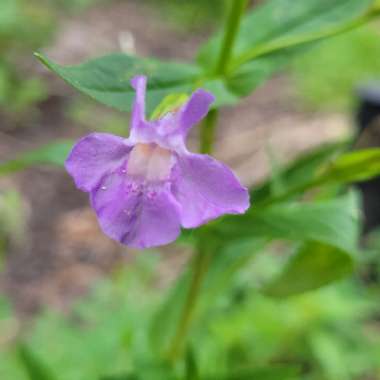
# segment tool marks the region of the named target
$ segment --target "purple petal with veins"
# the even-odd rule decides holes
[[[157,120],[147,121],[145,114],[145,97],[147,78],[143,76],[135,76],[130,83],[136,92],[131,118],[131,131],[128,139],[104,133],[93,133],[81,139],[73,148],[65,164],[67,170],[78,188],[90,194],[91,205],[95,209],[101,229],[111,238],[131,247],[146,248],[168,244],[178,237],[181,227],[190,228],[199,226],[224,214],[242,214],[249,208],[249,193],[229,168],[208,155],[194,154],[188,152],[185,142],[189,130],[205,117],[214,98],[212,94],[201,89],[196,90],[185,104],[179,109],[165,115]]]

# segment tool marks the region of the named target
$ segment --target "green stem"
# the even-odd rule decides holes
[[[196,254],[193,260],[190,283],[184,306],[181,313],[174,337],[169,347],[168,358],[173,364],[181,353],[187,337],[196,307],[197,301],[205,274],[206,274],[210,259],[210,255],[208,250],[203,248],[208,243],[207,238],[201,232],[198,242]],[[230,58],[237,31],[239,30],[240,21],[248,1],[249,0],[232,0],[231,6],[226,26],[226,30],[223,41],[218,62],[217,73],[222,76],[225,74]],[[201,130],[200,143],[200,149],[202,153],[212,153],[216,124],[219,112],[215,109],[210,111],[205,119]]]
[[[177,328],[175,335],[169,350],[169,359],[173,364],[182,351],[192,319],[195,310],[196,302],[202,283],[202,281],[207,270],[209,255],[199,246],[193,261],[193,268],[191,272],[191,280],[189,289],[185,303]]]
[[[200,152],[204,154],[211,153],[213,149],[213,145],[215,137],[215,132],[218,116],[218,110],[214,109],[210,110],[208,114],[204,120],[200,132]]]
[[[231,6],[227,20],[221,49],[216,69],[216,73],[224,77],[229,62],[237,33],[239,29],[241,18],[244,13],[248,0],[231,0]]]

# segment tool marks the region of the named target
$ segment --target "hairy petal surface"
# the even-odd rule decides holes
[[[122,171],[117,171],[105,177],[100,186],[91,193],[91,203],[97,214],[100,225],[104,233],[113,239],[134,248],[147,248],[167,244],[175,240],[178,236],[180,232],[180,227],[179,206],[176,200],[168,190],[168,186],[157,187],[153,190],[149,190],[127,178]]]
[[[70,153],[65,163],[66,170],[73,178],[77,187],[83,191],[89,192],[97,186],[104,175],[118,167],[126,160],[131,149],[121,137],[105,133],[92,133],[79,140]]]
[[[175,173],[175,177],[172,188],[174,195],[181,205],[181,222],[183,227],[188,228],[196,227],[223,214],[238,214],[243,213],[249,208],[249,197],[247,189],[242,186],[239,181],[230,169],[226,166],[208,155],[194,154],[177,157],[177,163],[174,169]]]

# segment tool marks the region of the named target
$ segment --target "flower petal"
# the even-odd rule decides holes
[[[177,164],[174,169],[174,176],[172,192],[182,207],[181,214],[181,224],[186,228],[192,228],[200,225],[223,214],[237,214],[244,213],[249,206],[249,197],[247,189],[242,186],[239,181],[233,173],[228,167],[207,155],[193,154],[188,155],[177,158]]]
[[[104,233],[111,238],[131,247],[140,248],[145,248],[167,244],[175,240],[180,232],[179,206],[175,199],[168,190],[167,188],[161,187],[152,191],[145,191],[136,183],[131,181],[118,171],[111,174],[105,178],[100,187],[91,193],[91,201],[92,205],[96,211],[100,225]]]
[[[126,160],[131,147],[127,146],[122,138],[111,134],[101,133],[93,133],[81,138],[71,151],[65,163],[66,170],[73,178],[77,187],[82,190],[88,192],[95,188],[106,173],[121,165],[124,159]]]
[[[132,109],[131,126],[131,130],[138,128],[141,122],[145,120],[145,98],[146,94],[147,76],[139,75],[132,78],[131,83],[132,87],[136,90],[136,94],[134,102]]]
[[[179,118],[179,122],[180,128],[182,133],[186,134],[191,127],[200,122],[207,114],[209,110],[211,104],[214,102],[215,98],[211,93],[206,91],[202,89],[198,89],[192,94],[190,98],[185,105],[181,108]]]
[[[153,141],[166,148],[174,151],[180,154],[187,154],[186,139],[189,129],[196,124],[207,114],[210,105],[214,100],[214,96],[210,93],[201,89],[196,90],[190,98],[179,110],[167,113],[160,119],[149,122],[141,123],[137,138],[134,137],[134,141]]]

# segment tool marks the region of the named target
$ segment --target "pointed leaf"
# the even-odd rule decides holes
[[[347,253],[334,247],[324,244],[311,242],[306,244],[292,257],[278,276],[268,284],[263,286],[262,291],[266,294],[275,297],[282,297],[289,296],[316,289],[331,282],[339,279],[352,272],[353,268],[353,260]]]
[[[320,172],[318,182],[321,183],[327,182],[336,183],[347,183],[364,181],[376,176],[380,175],[380,148],[371,148],[360,150],[347,153],[341,156],[336,160],[327,166]]]
[[[281,239],[299,242],[306,241],[316,241],[336,247],[346,252],[356,253],[359,233],[359,220],[357,200],[353,193],[333,200],[323,201],[312,203],[301,202],[297,203],[282,203],[260,209],[251,208],[245,215],[227,217],[223,220],[214,224],[212,228],[226,240],[235,240],[245,238],[258,238]]]
[[[98,101],[108,106],[113,107],[121,111],[130,112],[135,93],[130,84],[131,78],[138,74],[143,74],[149,76],[147,96],[147,110],[148,114],[153,111],[166,96],[172,93],[189,93],[196,87],[196,83],[200,77],[200,69],[194,65],[183,63],[166,62],[153,59],[145,59],[125,54],[112,54],[91,60],[80,65],[62,66],[53,62],[42,54],[36,53],[37,58],[51,70],[57,74],[69,84]]]

